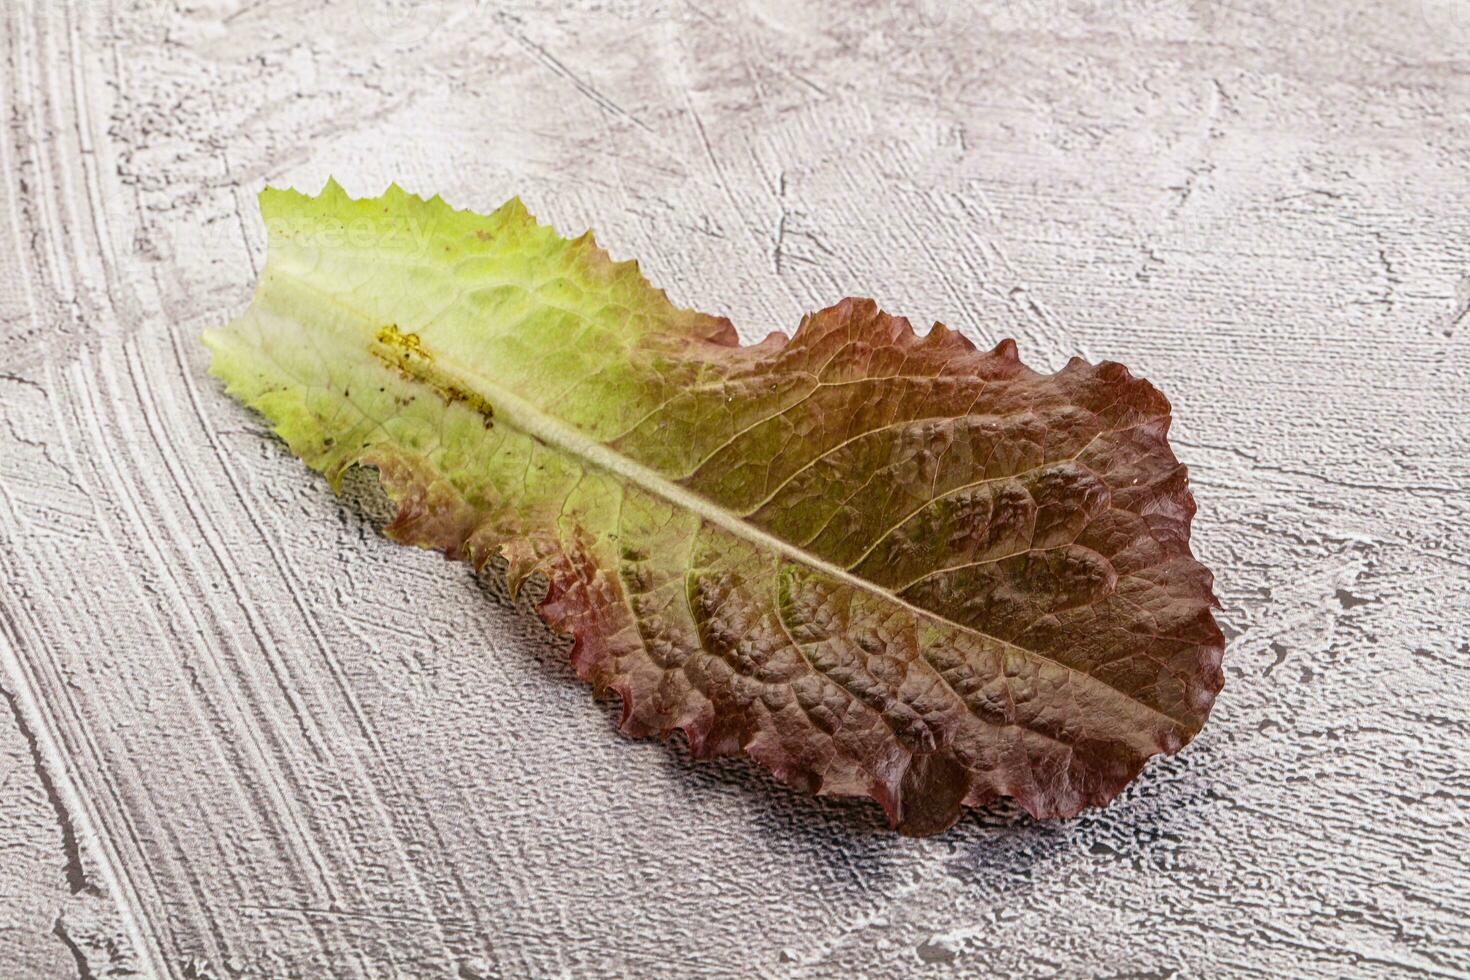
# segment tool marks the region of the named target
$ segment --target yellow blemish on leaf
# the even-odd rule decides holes
[[[454,383],[435,367],[433,354],[424,346],[419,336],[415,333],[401,331],[395,323],[380,328],[369,349],[373,356],[387,365],[396,369],[407,379],[429,386],[446,401],[462,403],[480,415],[486,428],[493,427],[494,409],[490,402],[481,395]]]

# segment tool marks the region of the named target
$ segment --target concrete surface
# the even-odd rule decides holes
[[[0,929],[0,976],[645,975],[1470,975],[1470,547],[1470,5],[1464,0],[1035,0],[991,5],[613,0],[388,4],[388,0],[0,0]],[[253,195],[267,180],[314,190],[332,173],[361,195],[392,180],[484,209],[515,193],[568,233],[590,225],[684,303],[728,314],[752,337],[850,293],[875,295],[891,311],[949,322],[987,345],[1012,334],[1029,363],[1057,367],[1071,354],[1122,359],[1169,393],[1200,503],[1196,551],[1217,571],[1229,644],[1226,691],[1198,742],[1147,772],[1115,805],[1043,826],[1004,809],[977,814],[937,840],[893,838],[871,804],[817,802],[784,790],[750,764],[693,765],[678,746],[628,742],[570,672],[562,648],[496,580],[383,540],[380,501],[362,480],[340,502],[207,379],[197,333],[243,308],[263,254]]]

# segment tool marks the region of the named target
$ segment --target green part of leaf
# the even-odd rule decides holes
[[[261,197],[271,251],[250,310],[205,339],[230,393],[265,414],[293,451],[335,485],[355,463],[374,467],[399,510],[389,535],[481,564],[504,553],[513,587],[539,572],[551,583],[540,614],[575,639],[573,662],[581,677],[622,697],[622,729],[638,736],[684,730],[696,757],[746,752],[787,782],[815,793],[873,796],[900,831],[921,835],[949,828],[964,807],[1009,795],[1037,817],[1066,816],[1113,798],[1156,752],[1174,753],[1199,731],[1223,682],[1211,576],[1188,550],[1193,498],[1166,439],[1171,407],[1156,389],[1118,364],[1072,361],[1052,375],[1025,368],[1009,339],[986,353],[938,323],[923,337],[867,300],[849,299],[803,319],[795,334],[741,347],[729,321],[676,307],[629,262],[614,263],[588,234],[570,241],[535,221],[516,199],[486,217],[391,189],[381,198],[354,201],[332,182],[318,198],[269,189]]]

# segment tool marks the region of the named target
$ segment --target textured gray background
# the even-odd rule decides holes
[[[1470,974],[1470,613],[1470,1],[1043,0],[991,5],[603,0],[528,4],[424,2],[396,12],[382,0],[0,0],[0,976],[673,974],[870,975]],[[264,252],[254,193],[268,181],[314,190],[332,173],[361,195],[392,180],[484,210],[515,194],[568,233],[590,226],[683,303],[730,315],[752,337],[853,292],[920,321],[942,319],[988,345],[1009,334],[1033,366],[1059,367],[1070,354],[1122,359],[1173,397],[1177,451],[1191,466],[1198,498],[1197,553],[1218,572],[1229,681],[1207,729],[1177,758],[1157,762],[1110,808],[1046,825],[1003,809],[972,816],[937,840],[899,840],[881,829],[876,806],[801,798],[747,763],[692,764],[680,746],[630,742],[570,673],[563,646],[486,576],[383,540],[380,502],[362,481],[340,502],[209,380],[196,334],[243,308]]]

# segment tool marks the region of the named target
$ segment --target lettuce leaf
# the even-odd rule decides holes
[[[540,615],[575,639],[571,658],[580,676],[622,698],[622,729],[637,736],[684,731],[696,757],[746,753],[789,783],[815,793],[873,797],[901,833],[930,834],[951,827],[964,807],[1008,795],[1037,817],[1064,817],[1115,796],[1155,753],[1174,753],[1199,731],[1222,684],[1223,638],[1212,617],[1212,577],[1188,549],[1194,503],[1167,439],[1170,403],[1120,364],[1072,361],[1053,375],[1027,369],[1010,339],[985,352],[941,324],[922,337],[868,300],[848,299],[803,319],[794,334],[742,347],[728,320],[676,307],[629,262],[613,262],[588,233],[571,241],[535,221],[517,199],[484,217],[392,188],[381,198],[354,201],[332,182],[319,197],[269,189],[260,196],[271,247],[252,305],[241,318],[204,338],[230,393],[267,416],[293,451],[337,486],[349,466],[373,466],[399,509],[390,536],[479,564],[503,553],[513,589],[536,572],[550,580]]]

